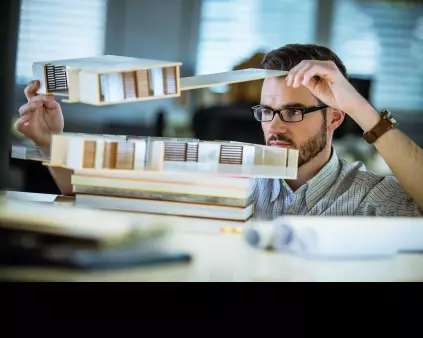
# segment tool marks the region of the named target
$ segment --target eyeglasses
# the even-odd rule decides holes
[[[327,107],[329,106],[325,104],[309,107],[285,107],[279,110],[275,110],[258,105],[251,108],[255,119],[260,122],[271,122],[276,114],[278,114],[281,120],[290,123],[301,122],[303,119],[305,114],[311,113]]]

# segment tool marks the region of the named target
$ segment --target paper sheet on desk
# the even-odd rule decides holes
[[[16,191],[7,191],[2,195],[9,199],[11,199],[29,202],[44,203],[51,203],[65,205],[73,205],[75,198],[74,196],[68,196],[51,194],[37,193],[31,193]]]
[[[423,252],[423,222],[421,218],[392,217],[388,218],[378,217],[363,217],[331,216],[327,217],[319,216],[283,216],[271,222],[256,222],[246,233],[247,241],[256,246],[264,248],[271,248],[281,251],[285,251],[311,259],[347,259],[368,258],[389,257],[401,252]]]
[[[153,218],[147,217],[141,218],[134,215],[111,211],[93,210],[89,209],[71,208],[60,205],[55,206],[50,203],[36,203],[0,197],[0,227],[4,229],[12,229],[29,231],[39,233],[46,233],[53,234],[75,238],[82,238],[94,240],[103,246],[114,246],[123,243],[132,242],[151,234],[161,233],[168,233],[171,229],[171,224],[160,218]]]

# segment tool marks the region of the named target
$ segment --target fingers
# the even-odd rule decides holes
[[[309,75],[305,74],[303,78],[302,85],[307,87],[312,90],[314,90],[318,84],[320,79],[318,76],[314,76],[310,77]]]
[[[21,116],[15,123],[14,125],[14,129],[22,133],[23,134],[25,134],[26,127],[26,123],[29,121],[30,117],[29,115],[24,115],[26,116]]]
[[[331,61],[304,60],[295,67],[290,71],[287,77],[287,85],[297,89],[300,85],[309,86],[315,86],[318,82],[318,78],[330,79],[333,69],[333,62]]]
[[[19,114],[21,117],[29,114],[36,111],[38,108],[43,106],[44,102],[42,100],[38,100],[36,101],[30,102],[24,105],[19,108]]]
[[[294,71],[292,75],[291,81],[292,83],[288,85],[292,85],[293,88],[298,88],[301,84],[303,80],[304,73],[308,71],[314,65],[310,62],[301,62],[295,70],[293,69]]]
[[[43,98],[44,105],[46,108],[47,109],[52,110],[56,109],[60,109],[60,106],[58,102],[54,100],[54,96],[50,95],[48,96]]]
[[[24,90],[25,95],[28,101],[30,101],[33,97],[37,96],[36,92],[39,90],[40,86],[40,82],[38,80],[34,80],[30,82]]]
[[[56,109],[60,107],[60,106],[55,100],[54,95],[50,94],[46,94],[48,95],[37,95],[37,96],[30,99],[30,103],[36,103],[36,104],[41,106],[43,105],[48,109]]]
[[[22,116],[29,113],[33,112],[44,105],[46,108],[51,109],[55,109],[61,106],[55,101],[54,102],[54,97],[51,95],[38,95],[36,96],[30,97],[29,102],[26,104],[20,107],[19,112],[20,115]]]
[[[288,86],[292,86],[294,84],[296,77],[297,74],[300,69],[308,65],[309,64],[304,61],[301,61],[301,62],[291,69],[288,74],[286,78],[287,84]]]
[[[330,79],[330,71],[332,70],[327,69],[324,65],[316,64],[305,71],[304,71],[304,72],[305,73],[301,74],[301,82],[300,83],[305,86],[307,86],[310,84],[317,84],[317,80],[321,78],[328,80]]]
[[[324,72],[324,69],[320,67],[322,66],[316,65],[315,65],[304,71],[304,72],[301,76],[301,85],[314,88],[317,84],[320,79],[321,78],[325,78],[326,76]]]

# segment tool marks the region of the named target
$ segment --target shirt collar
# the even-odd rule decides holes
[[[305,183],[307,186],[305,197],[307,205],[312,206],[317,203],[317,201],[321,199],[327,191],[333,184],[336,180],[339,175],[340,167],[341,167],[339,159],[333,146],[331,156],[329,160],[315,176]],[[281,189],[282,184],[285,184],[286,188],[290,189],[285,182],[280,179],[274,179],[273,182],[271,200],[273,202],[280,197]]]
[[[307,205],[314,206],[325,194],[335,182],[338,177],[340,172],[341,166],[339,159],[333,146],[331,156],[329,160],[321,170],[313,177],[307,182],[308,186],[305,197]]]
[[[279,198],[281,190],[282,180],[280,179],[275,179],[271,181],[273,181],[272,192],[271,198],[270,202],[274,202],[275,200]]]

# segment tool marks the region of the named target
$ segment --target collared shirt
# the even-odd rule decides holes
[[[402,187],[394,176],[382,176],[366,171],[365,165],[359,161],[352,163],[338,157],[332,146],[332,154],[330,159],[322,169],[311,179],[294,192],[283,179],[273,179],[259,178],[255,180],[251,197],[255,204],[254,209],[254,218],[267,220],[276,218],[282,215],[318,215],[351,216],[355,215],[368,216],[423,216],[423,211],[414,201]]]

